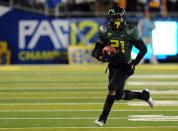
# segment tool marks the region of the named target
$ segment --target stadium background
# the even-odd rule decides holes
[[[23,0],[15,1],[11,0],[5,4],[5,1],[1,0],[5,6],[1,5],[1,11],[0,24],[1,32],[0,39],[2,47],[1,63],[20,64],[40,64],[38,63],[50,64],[76,63],[94,63],[90,56],[92,47],[97,39],[97,32],[98,26],[105,23],[107,9],[111,7],[115,4],[125,7],[126,11],[128,11],[128,23],[136,25],[139,20],[143,17],[143,10],[149,6],[146,2],[144,6],[143,1],[131,1],[124,2],[121,0],[117,4],[117,1],[80,1],[76,1],[72,7],[71,3],[75,1],[64,1],[54,0],[45,2],[45,1],[32,0],[28,1]],[[153,42],[154,54],[156,54],[157,58],[160,62],[178,62],[178,35],[177,10],[176,9],[177,1],[171,4],[172,8],[169,7],[171,1],[167,1],[165,5],[160,3],[159,7],[150,7],[152,17],[157,28],[153,32]],[[151,53],[149,49],[146,58],[148,60]],[[2,53],[5,52],[7,47],[7,53]],[[105,8],[101,6],[105,4]],[[133,53],[136,53],[135,48]],[[166,8],[168,11],[166,14]]]
[[[178,68],[177,64],[178,60],[178,0],[86,0],[0,0],[0,74],[0,130],[77,130],[136,130],[178,130],[178,109],[178,81]],[[157,27],[153,32],[153,38],[159,41],[153,42],[154,52],[160,64],[153,65],[149,63],[150,50],[147,54],[145,64],[138,65],[134,76],[130,78],[126,85],[126,89],[141,90],[148,87],[151,90],[157,106],[153,109],[149,108],[146,103],[135,100],[131,102],[122,101],[115,104],[105,129],[99,129],[93,123],[100,112],[107,92],[107,75],[104,74],[106,64],[100,63],[91,57],[91,52],[97,39],[97,34],[98,26],[105,23],[107,10],[115,4],[117,4],[126,9],[128,16],[128,23],[136,25],[143,16],[143,10],[149,9]],[[134,49],[133,56],[138,51]]]

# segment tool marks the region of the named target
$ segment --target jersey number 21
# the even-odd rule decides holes
[[[115,39],[111,39],[110,42],[112,47],[116,48],[120,48],[119,52],[120,51],[123,53],[125,53],[125,43],[126,42]]]

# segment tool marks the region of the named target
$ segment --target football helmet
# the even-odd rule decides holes
[[[109,8],[108,15],[108,21],[111,26],[114,30],[118,30],[122,28],[123,28],[126,23],[126,14],[125,10],[119,7],[114,7],[110,9]]]

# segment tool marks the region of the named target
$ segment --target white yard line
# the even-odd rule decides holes
[[[134,86],[169,86],[167,87],[174,86],[178,86],[178,82],[171,81],[173,82],[169,81],[155,81],[157,82],[153,81],[131,81],[127,82],[127,85]]]
[[[103,110],[101,110],[0,110],[0,112],[99,112]],[[112,112],[178,112],[178,110],[112,110]]]
[[[9,97],[3,96],[5,97],[1,97],[0,100],[12,99],[16,100],[20,99],[18,100],[26,99],[24,100],[29,99],[27,100],[31,99],[29,100],[40,99],[46,100],[51,99],[105,99],[105,96],[98,97],[92,96],[88,97],[78,96],[72,96],[74,97],[68,96],[64,97],[62,96],[56,97],[44,98],[34,97],[30,98],[32,97],[28,98],[24,97],[11,98],[9,95]],[[150,90],[151,94],[158,95],[174,95],[178,94],[178,90]],[[141,91],[139,90],[134,90],[137,91]],[[73,94],[71,91],[70,94]],[[89,93],[87,92],[82,92],[85,93]],[[176,98],[175,95],[174,98]],[[15,91],[14,93],[16,93]],[[29,93],[31,93],[30,91]],[[160,97],[161,99],[161,96]]]
[[[25,94],[39,95],[43,94],[50,95],[56,95],[60,94],[58,95],[63,94],[82,94],[80,93],[85,94],[100,94],[98,93],[102,94],[100,93],[106,93],[107,95],[107,91],[106,88],[103,88],[103,91],[87,91],[83,92],[77,91],[79,92],[73,91],[75,92],[69,91],[65,91],[59,92],[61,91],[57,92],[42,92],[44,91],[38,92],[27,92],[29,91],[21,92],[0,92],[0,95],[11,94],[20,94],[27,95]]]
[[[3,90],[70,90],[68,89],[75,90],[79,90],[80,89],[84,90],[87,89],[85,90],[96,89],[104,89],[104,87],[103,86],[99,86],[92,88],[92,86],[77,87],[74,88],[73,86],[65,87],[66,86],[58,87],[46,87],[48,88],[44,87],[38,87],[40,86],[36,87],[1,87],[0,89]]]
[[[2,105],[12,106],[29,105],[101,105],[105,104],[103,102],[99,103],[89,103],[85,102],[83,103],[79,102],[81,103],[77,103],[73,102],[75,103],[0,103],[0,107]],[[158,106],[178,106],[178,101],[174,100],[176,101],[172,100],[165,100],[167,101],[163,100],[159,100],[155,101],[155,104]],[[133,102],[119,102],[115,103],[115,105],[126,104],[128,104],[130,106],[143,106],[147,105],[145,106],[149,105],[145,102],[143,101],[136,102],[132,101]]]
[[[23,130],[34,129],[32,130],[45,129],[97,129],[101,127],[94,127],[90,126],[92,127],[29,127],[15,128],[0,128],[0,129],[5,130],[21,130],[19,129]],[[178,126],[131,126],[127,127],[123,126],[124,127],[104,127],[102,128],[113,129],[133,129],[131,128],[138,129],[143,129],[141,128],[145,129],[152,128],[156,129],[159,128],[165,128],[163,129],[170,128],[176,128],[177,130]]]
[[[178,116],[171,116],[157,115],[130,115],[128,119],[128,120],[133,121],[178,121]]]
[[[58,96],[60,97],[56,97],[44,98],[35,97],[31,98],[22,97],[16,98],[9,98],[11,97],[7,98],[8,97],[4,98],[0,98],[0,100],[12,99],[15,100],[23,100],[21,99],[25,100],[27,99],[30,100],[28,99],[32,100],[41,99],[39,100],[44,100],[57,99],[88,99],[86,100],[91,99],[105,99],[105,96],[101,97],[92,97],[94,96],[90,97],[82,97],[78,96],[74,97],[64,97]]]
[[[82,94],[80,93],[85,94],[96,94],[100,93],[99,94],[103,93],[107,94],[107,91],[106,89],[107,88],[103,88],[103,90],[101,91],[92,91],[78,92],[74,91],[74,92],[72,91],[68,92],[70,91],[55,92],[42,92],[44,91],[38,92],[27,92],[29,91],[23,92],[0,92],[1,95],[2,93],[5,97],[6,96],[5,94],[18,94],[16,93],[21,94],[50,94],[48,95],[53,94]],[[178,94],[178,90],[151,90],[151,93],[156,94]],[[52,99],[52,98],[56,99],[54,98],[70,98],[68,99],[73,98],[86,98],[90,99],[89,97],[85,97],[81,96],[82,97],[76,96],[72,96],[74,97],[68,96],[70,97],[66,96],[68,97],[62,96],[57,97],[55,96],[56,97],[51,96],[50,98]],[[89,96],[92,98],[102,98],[104,97]],[[28,98],[31,99],[35,99],[39,97],[31,97],[33,98]],[[138,82],[141,83],[143,84],[145,82]],[[140,90],[134,90],[137,91],[142,91]],[[22,99],[20,98],[22,97],[18,98],[16,99]],[[4,97],[0,98],[0,99],[4,99],[2,98]],[[137,83],[137,82],[135,83],[136,85]],[[104,90],[106,90],[106,91],[104,91]]]
[[[178,106],[178,101],[170,101],[172,100],[168,101],[162,100],[157,101],[159,100],[155,101],[155,106]],[[128,102],[128,105],[131,106],[147,106],[149,105],[145,102],[139,101],[141,102]]]
[[[61,117],[59,118],[23,118],[17,117],[19,118],[0,118],[0,120],[45,120],[43,119],[48,120],[94,120],[97,118],[95,117],[72,117],[64,118],[66,117],[62,118]],[[117,120],[122,119],[128,119],[128,117],[111,117],[107,119],[117,119],[115,120],[119,119]]]
[[[178,94],[178,90],[151,90],[151,94]]]
[[[82,103],[77,103],[73,102],[75,103],[0,103],[0,107],[2,105],[16,105],[14,106],[23,105],[103,105],[103,103],[84,103],[86,102]],[[128,104],[126,103],[115,103],[118,104]]]
[[[132,115],[128,117],[109,117],[108,119],[112,120],[116,120],[127,119],[131,121],[178,121],[178,116],[172,116],[156,115]],[[62,118],[61,117],[57,118],[24,118],[18,117],[16,118],[0,118],[0,120],[94,120],[97,118],[95,117],[72,117],[64,118],[66,117]]]
[[[69,99],[76,100],[80,100],[81,98],[81,102],[84,98],[85,99],[89,100],[88,99],[92,100],[95,99],[93,100],[99,99],[104,100],[105,98],[105,96],[99,97],[89,97],[91,98],[87,97],[83,97],[78,96],[74,97],[55,97],[45,98],[41,97],[43,98],[36,97],[30,98],[22,97],[12,98],[10,97],[0,98],[0,100],[13,100],[11,101],[16,100],[54,100],[52,99],[57,100],[65,100]],[[166,91],[161,92],[157,91],[152,91],[151,89],[151,94],[154,95],[167,95],[165,96],[159,96],[159,98],[163,98],[167,99],[165,98],[170,98],[174,99],[178,98],[178,96],[176,96],[178,93],[178,91],[170,91],[166,92]],[[133,90],[136,91],[138,90]],[[173,95],[175,96],[172,96]]]
[[[164,74],[149,74],[145,75],[134,75],[129,78],[134,78],[145,79],[154,78],[161,79],[166,78],[167,79],[178,78],[178,75],[174,74],[176,75]]]

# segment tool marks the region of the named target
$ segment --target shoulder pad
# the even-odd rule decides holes
[[[104,33],[106,33],[107,29],[105,25],[101,25],[100,27],[99,25],[99,32]]]
[[[137,27],[135,26],[131,26],[129,27],[128,27],[126,31],[128,35],[135,39],[140,39],[139,33]]]
[[[128,25],[126,28],[126,32],[129,34],[132,34],[135,30],[136,27],[132,25]]]

